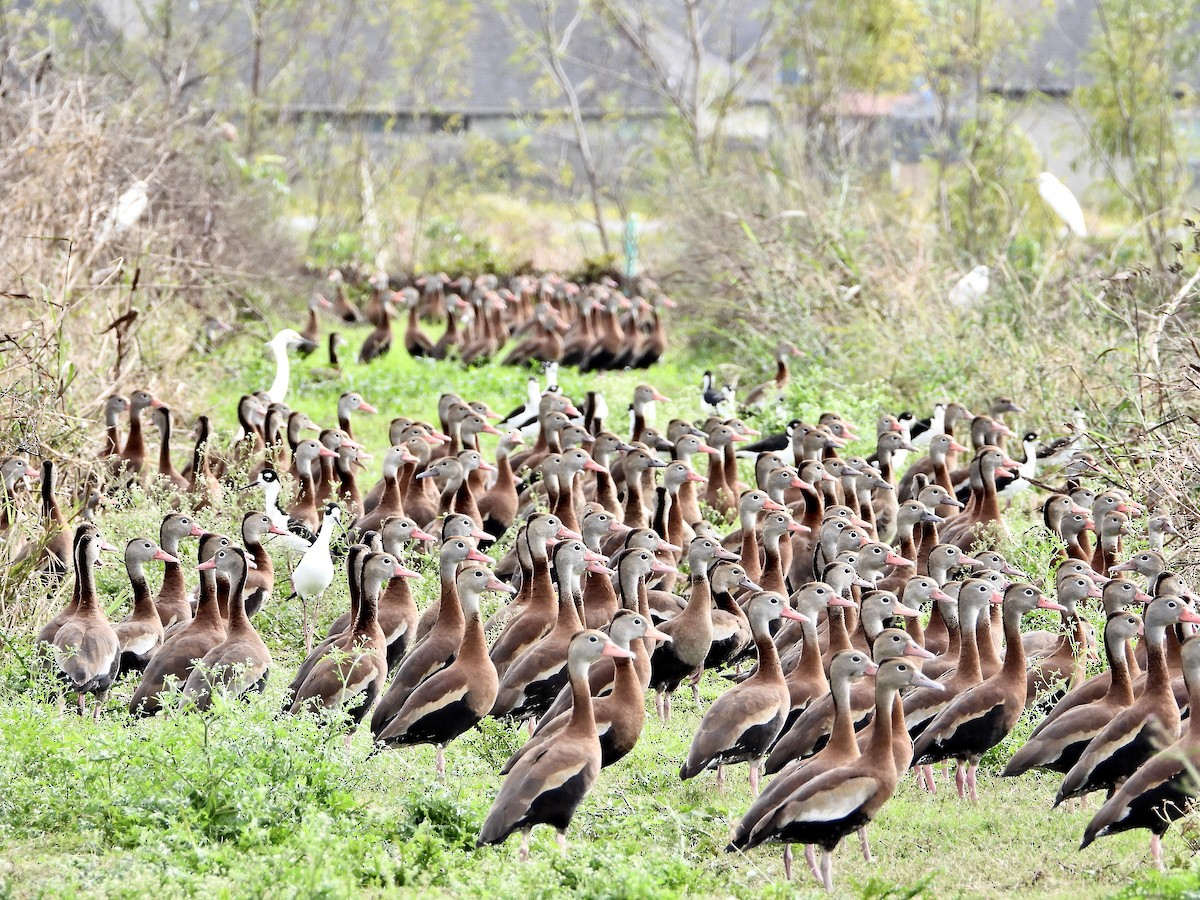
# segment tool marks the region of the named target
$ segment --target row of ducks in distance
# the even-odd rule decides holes
[[[370,292],[361,308],[348,297],[344,279],[336,269],[329,276],[332,299],[317,291],[310,295],[305,325],[293,330],[295,347],[306,357],[325,341],[321,331],[321,314],[347,325],[372,327],[357,355],[360,363],[369,363],[388,355],[394,343],[393,320],[404,316],[403,346],[413,358],[441,359],[454,358],[469,366],[496,359],[507,365],[523,365],[533,362],[563,364],[587,372],[615,369],[645,369],[657,362],[666,350],[668,340],[663,311],[677,306],[650,278],[640,276],[626,286],[628,294],[610,277],[581,283],[556,274],[518,275],[504,279],[491,273],[452,279],[441,273],[401,279],[378,273],[370,279]],[[331,369],[340,371],[339,348],[344,342],[337,331],[327,337]],[[427,322],[444,324],[444,330],[434,338],[424,329]]]
[[[629,754],[645,726],[647,692],[664,720],[681,686],[700,704],[697,682],[706,670],[722,671],[733,682],[702,716],[679,774],[685,780],[746,762],[754,801],[731,835],[730,850],[783,842],[789,876],[792,843],[803,843],[814,874],[830,888],[832,851],[846,835],[865,832],[908,769],[932,792],[936,762],[955,762],[958,795],[974,801],[978,763],[1035,703],[1051,709],[1004,772],[1012,777],[1036,768],[1064,774],[1056,802],[1104,789],[1109,795],[1083,840],[1131,828],[1150,829],[1154,861],[1161,862],[1160,837],[1195,794],[1196,736],[1181,723],[1200,678],[1192,592],[1163,556],[1174,526],[1103,483],[1084,431],[1072,430],[1041,515],[1062,549],[1053,571],[1031,577],[993,550],[1007,533],[999,486],[1026,470],[1004,450],[1003,399],[975,417],[948,403],[925,442],[889,413],[879,417],[870,458],[840,456],[857,431],[835,412],[789,428],[787,451],[758,450],[748,486],[738,466],[738,450],[761,437],[737,417],[652,425],[662,394],[647,383],[634,389],[629,435],[612,432],[596,406],[548,389],[501,418],[485,404],[445,394],[437,424],[394,418],[377,482],[359,486],[355,469],[367,459],[354,434],[354,417],[376,408],[352,391],[338,401],[339,426],[305,437],[314,420],[268,395],[245,395],[244,435],[222,454],[210,430],[194,450],[189,473],[174,484],[178,504],[156,536],[134,538],[124,549],[134,607],[122,621],[109,621],[92,569],[108,545],[94,520],[71,529],[58,504],[54,462],[41,463],[38,498],[28,482],[39,473],[24,456],[0,462],[5,537],[24,540],[47,578],[73,570],[71,600],[37,633],[38,659],[98,717],[110,688],[129,689],[129,713],[145,717],[175,707],[204,710],[217,690],[235,696],[262,689],[275,664],[253,621],[266,604],[300,602],[307,653],[286,691],[286,712],[337,715],[349,734],[366,722],[377,748],[433,743],[442,776],[447,746],[486,717],[531,727],[531,738],[511,760],[478,841],[496,844],[521,831],[523,858],[532,826],[549,823],[562,835],[602,769]],[[150,393],[114,400],[100,454],[116,497],[122,484],[152,476],[138,421],[143,410],[164,410]],[[223,480],[247,470],[262,506],[230,522],[209,490],[247,486]],[[1087,678],[1090,606],[1103,608],[1106,671]],[[419,610],[412,586],[422,554],[437,559],[438,597]],[[326,625],[320,601],[336,578],[349,586],[350,608]],[[292,596],[277,600],[273,554],[299,558],[288,577]],[[1058,627],[1023,628],[1037,608],[1059,613]],[[163,564],[159,590],[151,590],[145,569]],[[1136,531],[1146,547],[1130,556],[1124,543]],[[722,534],[706,506],[734,524]],[[484,453],[480,436],[498,437],[494,452]],[[194,599],[185,573],[200,572]]]

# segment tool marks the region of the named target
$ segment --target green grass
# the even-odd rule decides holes
[[[716,792],[711,774],[683,785],[677,772],[700,716],[682,693],[670,724],[650,716],[635,752],[603,774],[574,821],[569,852],[560,855],[549,831],[535,831],[530,864],[518,865],[515,842],[475,852],[475,837],[499,785],[496,769],[520,741],[520,734],[489,722],[448,748],[449,778],[435,780],[432,748],[387,751],[371,758],[366,734],[344,747],[340,735],[308,719],[276,719],[281,691],[301,658],[298,609],[284,602],[286,567],[280,559],[280,591],[257,622],[277,662],[267,693],[247,703],[221,704],[212,716],[180,716],[133,723],[122,710],[133,684],[119,684],[100,723],[57,714],[44,684],[26,677],[29,634],[14,635],[0,658],[0,898],[189,896],[356,897],[403,893],[471,897],[819,896],[812,882],[802,877],[792,886],[783,881],[778,847],[724,854],[728,829],[749,804],[744,766],[731,769],[724,795]],[[936,798],[927,796],[907,777],[871,831],[876,862],[864,864],[852,840],[839,852],[834,870],[838,897],[1167,896],[1196,888],[1188,845],[1174,828],[1165,841],[1171,875],[1148,879],[1145,834],[1121,835],[1075,851],[1090,810],[1049,811],[1055,783],[1042,775],[1002,781],[997,772],[1019,741],[1014,738],[985,759],[978,806],[961,803],[943,778]],[[330,423],[338,394],[352,386],[384,412],[355,420],[356,431],[378,458],[392,414],[433,417],[438,394],[451,388],[505,412],[523,397],[527,371],[492,367],[463,371],[453,364],[413,361],[399,348],[383,363],[368,367],[346,364],[344,382],[318,381],[309,371],[324,366],[323,352],[296,367],[288,402]],[[587,384],[605,390],[618,433],[628,428],[622,409],[635,384],[647,379],[673,399],[660,405],[658,421],[697,415],[699,372],[724,360],[675,356],[649,373],[560,376],[564,389],[578,398]],[[270,383],[273,368],[255,339],[245,337],[195,368],[189,394],[194,413],[209,412],[228,435],[238,394]],[[840,409],[868,435],[878,411],[896,402],[886,384],[844,384],[836,374],[815,366],[797,373],[787,413],[811,418],[827,407]],[[155,532],[168,500],[153,492],[105,515],[101,528],[115,542]],[[124,615],[130,593],[119,565],[100,571],[100,588],[111,615]],[[1021,524],[1013,558],[1032,567],[1045,559],[1046,540]],[[198,515],[203,525],[228,530],[253,496],[229,494],[227,507]],[[345,587],[339,583],[327,598],[321,617],[328,622],[345,607]],[[701,685],[707,702],[729,683],[709,673]],[[426,559],[418,601],[432,597],[432,561]],[[747,385],[766,373],[745,374]]]

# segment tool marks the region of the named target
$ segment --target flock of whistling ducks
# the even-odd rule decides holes
[[[1150,830],[1153,861],[1162,866],[1160,837],[1197,794],[1200,729],[1180,719],[1200,690],[1200,647],[1192,594],[1162,555],[1173,524],[1105,486],[1078,409],[1066,435],[1048,443],[1027,432],[1019,461],[1005,447],[1014,434],[1001,419],[1024,410],[1004,397],[976,415],[960,402],[937,405],[929,419],[881,414],[870,458],[839,455],[858,434],[835,412],[763,437],[738,416],[738,398],[706,377],[697,402],[708,418],[654,425],[660,393],[648,383],[634,389],[629,433],[609,422],[603,396],[570,399],[554,382],[555,363],[592,369],[649,365],[664,351],[663,298],[630,301],[612,284],[577,285],[558,278],[460,279],[431,276],[393,293],[380,280],[364,310],[352,305],[336,280],[336,299],[314,297],[305,329],[281,331],[268,345],[278,363],[275,382],[238,403],[241,433],[224,454],[204,416],[187,467],[177,472],[171,456],[172,411],[146,390],[108,399],[101,456],[108,481],[94,488],[73,531],[58,502],[55,464],[9,456],[0,466],[0,530],[48,580],[75,574],[69,603],[36,634],[39,662],[99,718],[110,689],[128,687],[130,715],[208,708],[217,692],[235,696],[261,690],[275,664],[253,621],[267,604],[299,601],[306,656],[287,688],[285,714],[335,714],[349,735],[365,721],[378,749],[435,744],[438,777],[445,777],[445,748],[486,717],[529,727],[529,739],[511,759],[477,843],[495,844],[520,831],[523,860],[534,824],[553,825],[560,840],[601,770],[628,755],[645,727],[647,691],[664,720],[685,684],[700,709],[699,678],[708,669],[725,671],[732,684],[704,713],[679,774],[685,780],[746,762],[753,802],[733,830],[727,850],[782,842],[786,875],[792,877],[792,844],[802,844],[813,876],[832,888],[832,850],[855,831],[870,861],[866,831],[910,768],[926,791],[936,792],[934,763],[954,764],[957,794],[975,801],[979,759],[1008,735],[1031,703],[1051,708],[1002,774],[1042,769],[1063,775],[1055,803],[1106,791],[1082,841],[1138,827]],[[443,393],[436,422],[392,418],[377,482],[359,484],[367,456],[352,421],[377,409],[354,390],[340,396],[335,428],[288,407],[289,353],[318,346],[320,310],[374,326],[361,359],[387,353],[397,303],[410,311],[404,345],[413,355],[483,360],[516,340],[505,362],[548,362],[549,385],[531,378],[529,396],[503,420],[486,404]],[[93,573],[102,552],[118,552],[100,532],[101,497],[153,479],[177,494],[156,538],[135,537],[123,551],[134,604],[123,620],[110,621]],[[1002,506],[1047,477],[1062,483],[1042,504],[1045,526],[1061,543],[1059,565],[1033,578],[991,549],[1006,532]],[[785,341],[775,355],[775,378],[751,389],[741,410],[782,400],[796,348]],[[221,521],[222,498],[245,471],[262,504],[239,522]],[[438,598],[422,611],[413,599],[416,553],[438,558]],[[320,634],[320,597],[341,577],[349,582],[350,608]],[[1105,671],[1086,677],[1095,639],[1084,610],[1102,605]],[[449,326],[436,342],[423,335],[418,310],[441,310]],[[1025,631],[1022,621],[1038,609],[1059,612],[1061,627]],[[291,595],[277,600],[274,554],[289,557]],[[161,437],[157,458],[148,453],[143,430],[147,413]],[[1123,543],[1136,525],[1148,548],[1128,557]],[[21,516],[40,478],[40,516]],[[145,570],[160,563],[164,574],[155,593]],[[724,534],[709,522],[721,515],[737,526]],[[200,574],[194,597],[185,582],[189,568]],[[487,594],[503,601],[486,618]],[[480,436],[499,438],[488,454]]]

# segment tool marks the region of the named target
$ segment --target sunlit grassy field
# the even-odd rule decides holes
[[[287,559],[279,558],[276,597],[256,621],[277,663],[266,695],[220,707],[213,713],[133,722],[123,712],[133,684],[119,684],[100,723],[58,715],[45,683],[29,677],[27,662],[32,630],[7,637],[0,663],[0,897],[134,896],[351,897],[395,894],[504,897],[783,896],[823,894],[798,866],[796,883],[785,883],[778,848],[761,848],[744,855],[723,852],[729,828],[750,802],[744,767],[734,767],[721,794],[709,774],[682,785],[677,773],[701,714],[683,693],[668,724],[649,715],[641,742],[629,756],[603,773],[575,819],[568,851],[560,854],[549,831],[535,830],[530,863],[518,864],[515,844],[475,851],[473,842],[501,779],[495,774],[524,734],[489,722],[448,748],[448,779],[435,780],[432,748],[387,751],[371,757],[368,735],[358,734],[347,749],[339,732],[309,719],[277,718],[282,691],[302,657],[298,608],[286,602]],[[952,897],[1172,895],[1194,887],[1189,844],[1174,828],[1164,843],[1173,876],[1149,878],[1144,833],[1103,839],[1083,853],[1075,850],[1091,810],[1049,810],[1055,782],[1038,776],[1001,781],[998,769],[1032,725],[1031,717],[983,765],[978,805],[962,804],[944,778],[934,798],[906,778],[871,830],[875,861],[865,865],[853,840],[840,850],[835,865],[836,894],[849,897]],[[379,461],[392,415],[433,418],[442,390],[486,401],[502,414],[524,398],[527,371],[490,366],[464,371],[455,364],[411,360],[399,345],[382,363],[364,367],[350,362],[364,333],[352,334],[341,380],[323,378],[324,349],[294,367],[289,403],[332,425],[337,395],[353,387],[381,409],[381,415],[355,420],[356,433]],[[238,395],[270,384],[274,369],[258,339],[246,336],[192,367],[188,382],[177,389],[195,414],[210,413],[222,434],[231,434]],[[605,391],[617,432],[626,432],[625,406],[635,384],[647,379],[672,399],[658,409],[658,421],[699,415],[699,374],[713,360],[676,355],[650,372],[580,376],[564,369],[559,381],[576,398],[590,387]],[[761,424],[837,408],[869,435],[877,413],[900,402],[880,385],[834,386],[827,372],[800,371],[783,415],[769,413]],[[156,532],[166,501],[154,493],[106,512],[100,526],[113,542]],[[228,494],[226,507],[198,514],[204,526],[228,532],[256,499],[251,492]],[[128,610],[129,589],[120,566],[110,565],[99,574],[102,597],[114,618]],[[1045,550],[1021,513],[1015,557],[1027,565]],[[326,597],[322,617],[327,623],[344,609],[346,588],[339,582]],[[423,559],[418,601],[427,602],[435,590],[432,560]],[[705,701],[713,700],[729,683],[709,672],[701,685]],[[766,376],[765,366],[743,378],[745,385]]]

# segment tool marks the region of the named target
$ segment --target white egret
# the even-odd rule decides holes
[[[148,184],[144,181],[138,180],[133,183],[117,200],[99,229],[96,238],[97,244],[102,244],[112,237],[121,234],[136,224],[145,211],[148,204]]]
[[[1076,236],[1087,237],[1087,230],[1082,209],[1078,201],[1070,190],[1051,173],[1043,172],[1036,177],[1037,188],[1040,196]]]
[[[276,365],[276,374],[272,384],[266,393],[272,403],[282,403],[288,392],[290,381],[290,362],[288,356],[288,350],[297,347],[303,342],[303,338],[293,329],[284,329],[277,333],[266,345],[273,353]]]
[[[959,280],[950,291],[948,299],[951,305],[959,309],[966,309],[973,306],[985,295],[989,288],[990,278],[990,271],[987,265],[978,265]]]

